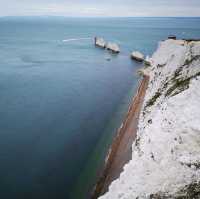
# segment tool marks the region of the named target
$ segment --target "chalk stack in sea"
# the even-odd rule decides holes
[[[108,42],[106,46],[106,50],[107,49],[115,53],[119,53],[120,52],[120,48],[118,44],[114,43]]]
[[[106,47],[106,41],[102,38],[95,37],[95,45],[99,47],[104,48]]]
[[[144,56],[141,52],[137,51],[133,51],[131,54],[131,58],[137,61],[142,62],[144,61]]]
[[[108,50],[114,53],[118,53],[120,52],[120,48],[118,44],[111,42],[106,42],[103,38],[95,37],[95,46],[96,46],[107,49]]]

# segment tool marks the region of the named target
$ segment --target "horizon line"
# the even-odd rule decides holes
[[[72,18],[200,18],[200,16],[77,16],[79,15],[75,16],[59,15],[3,15],[5,16],[0,16],[0,18],[7,17],[55,17]]]

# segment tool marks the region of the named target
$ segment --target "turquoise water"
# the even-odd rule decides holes
[[[0,197],[6,199],[16,198],[51,199],[65,199],[69,198],[76,199],[86,198],[95,180],[96,174],[101,165],[116,129],[119,127],[138,82],[138,78],[135,74],[140,65],[130,60],[129,53],[133,50],[139,50],[149,55],[155,50],[158,41],[164,39],[170,34],[175,34],[182,38],[200,38],[200,18],[106,18],[102,19],[92,18],[34,17],[6,17],[0,19],[0,89],[1,93],[0,102]],[[102,36],[108,40],[118,42],[123,52],[116,56],[110,54],[106,51],[94,47],[92,39],[95,36]],[[110,62],[106,58],[111,58]]]

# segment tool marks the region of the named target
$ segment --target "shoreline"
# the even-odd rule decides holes
[[[108,152],[108,154],[105,161],[104,167],[98,181],[97,182],[91,195],[91,199],[96,199],[103,194],[108,191],[108,188],[112,181],[113,181],[118,178],[123,170],[124,165],[130,161],[132,156],[132,146],[134,139],[135,141],[137,131],[139,115],[142,107],[145,95],[149,80],[149,77],[145,74],[140,82],[136,93],[134,96],[127,113],[125,118],[122,124],[118,130],[117,134],[114,139]]]

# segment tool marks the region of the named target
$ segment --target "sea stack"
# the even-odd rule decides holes
[[[120,52],[120,48],[118,44],[114,43],[108,42],[106,46],[106,50],[107,49],[113,52],[114,53],[119,53]]]
[[[94,39],[95,41],[95,46],[102,47],[100,48],[105,48],[106,46],[106,41],[102,38],[95,37]]]
[[[144,55],[141,53],[137,51],[135,51],[131,53],[131,58],[137,61],[142,62],[144,61]]]
[[[151,61],[152,61],[150,57],[148,56],[146,56],[145,60],[144,58],[144,63],[146,66],[150,66],[151,65]]]

